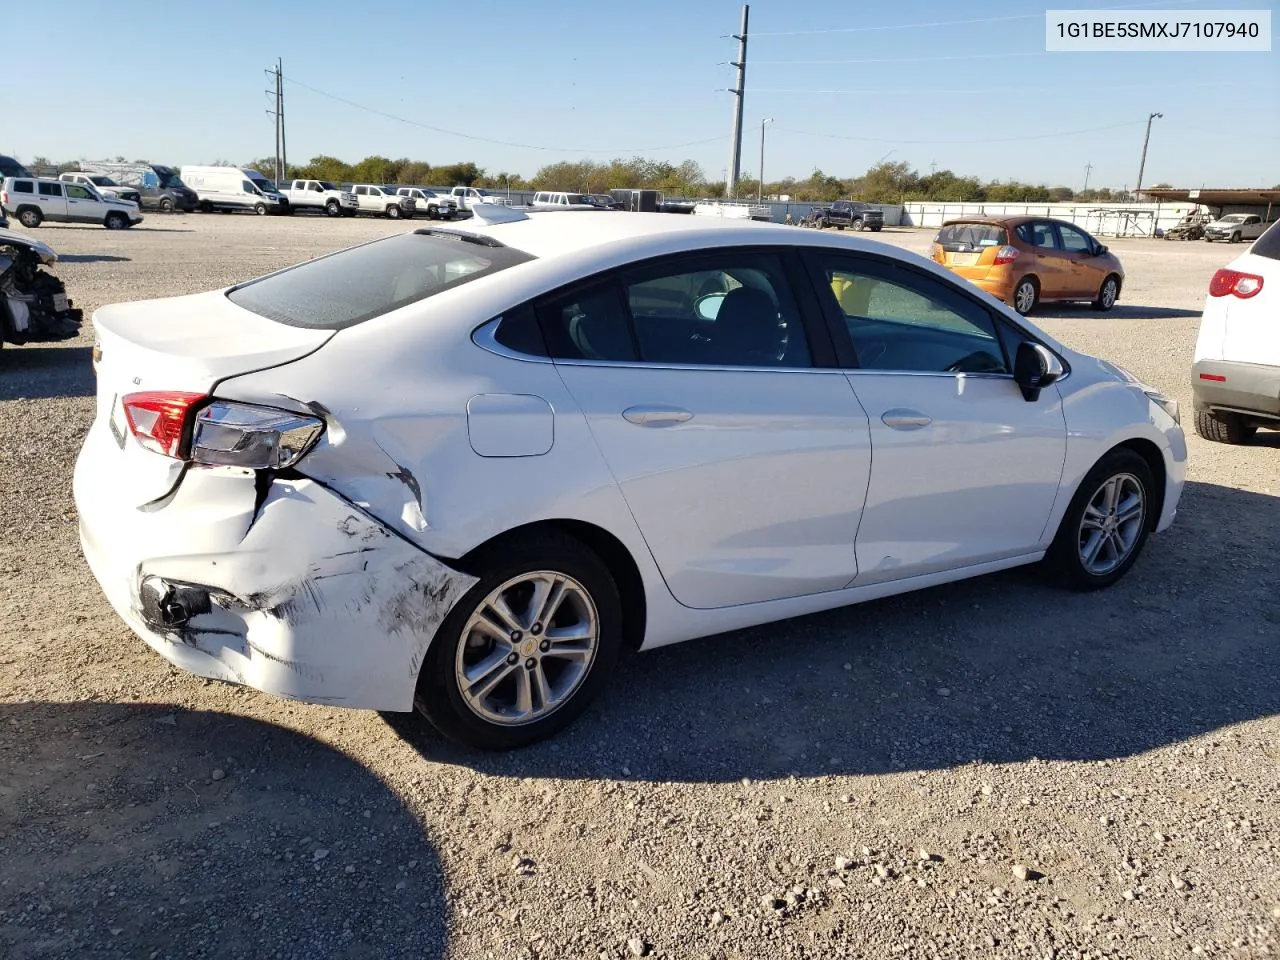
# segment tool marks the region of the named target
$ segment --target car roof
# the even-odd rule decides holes
[[[1069,222],[1047,216],[1011,215],[1006,216],[986,215],[977,215],[954,218],[946,220],[942,226],[947,226],[955,224],[985,224],[1003,226],[1015,226],[1028,222],[1054,222],[1058,223]]]

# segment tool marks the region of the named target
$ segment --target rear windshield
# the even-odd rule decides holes
[[[352,326],[475,279],[485,277],[535,258],[523,251],[439,234],[416,233],[398,236],[351,248],[233,288],[227,295],[232,302],[255,313],[286,325],[316,329],[340,329]]]
[[[1280,220],[1270,226],[1253,245],[1250,249],[1250,253],[1280,261]]]
[[[1008,242],[1006,230],[1000,226],[988,224],[961,223],[943,226],[934,241],[950,252],[966,252],[978,250],[991,246],[1003,245]]]

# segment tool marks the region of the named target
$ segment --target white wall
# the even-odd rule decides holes
[[[948,219],[974,215],[1009,216],[1046,216],[1075,223],[1094,235],[1105,236],[1152,236],[1153,226],[1162,230],[1173,226],[1188,212],[1195,208],[1195,203],[1188,201],[1164,203],[1111,203],[1091,202],[1043,203],[955,203],[909,202],[903,205],[901,224],[905,226],[936,227]],[[890,220],[886,212],[886,224]]]

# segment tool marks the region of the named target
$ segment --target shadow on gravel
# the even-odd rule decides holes
[[[80,264],[110,262],[130,262],[132,258],[128,257],[111,255],[78,254],[66,254],[58,256],[58,263],[75,263]]]
[[[1275,601],[1275,558],[1280,555],[1280,498],[1202,483],[1188,483],[1174,527],[1152,538],[1136,567],[1116,587],[1091,594],[1072,593],[1048,584],[1027,568],[645,653],[626,660],[596,706],[555,740],[503,756],[468,753],[417,726],[394,725],[426,757],[505,775],[705,782],[894,772],[955,767],[975,761],[1014,763],[1034,758],[1085,761],[1126,757],[1280,712],[1280,610]]]
[[[90,397],[96,394],[96,383],[92,365],[92,349],[84,346],[66,347],[46,345],[33,345],[19,346],[6,345],[0,352],[0,402],[19,398],[34,399],[65,397]]]
[[[1037,319],[1095,319],[1118,320],[1155,320],[1200,317],[1202,310],[1192,309],[1120,304],[1105,312],[1093,309],[1091,305],[1084,303],[1052,303],[1036,307],[1030,318],[1033,322]]]
[[[0,953],[11,960],[49,956],[160,957],[439,957],[445,952],[448,913],[439,858],[417,819],[377,777],[349,758],[299,733],[243,717],[144,705],[76,702],[0,704]]]

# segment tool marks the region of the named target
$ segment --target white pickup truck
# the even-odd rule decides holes
[[[456,186],[450,191],[450,195],[457,205],[458,211],[469,211],[472,203],[484,203],[504,205],[510,205],[508,199],[503,196],[485,193],[473,187],[461,186]]]
[[[401,187],[396,191],[399,195],[413,199],[416,203],[415,213],[420,214],[425,213],[428,219],[439,219],[452,220],[458,211],[458,206],[452,198],[448,196],[442,197],[430,189],[417,187]]]
[[[358,201],[354,193],[339,188],[331,182],[318,180],[293,180],[287,188],[280,192],[289,201],[290,211],[311,210],[317,212],[323,212],[330,217],[345,216],[355,216],[359,209]]]

